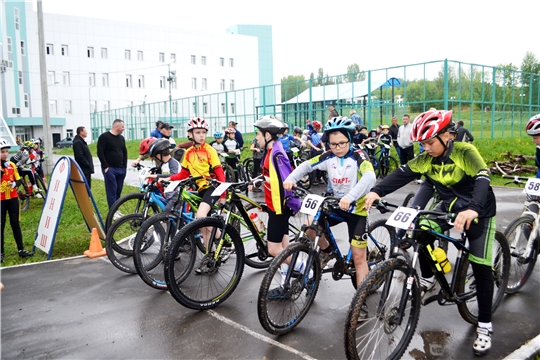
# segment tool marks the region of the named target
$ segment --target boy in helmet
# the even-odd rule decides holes
[[[418,115],[412,126],[410,137],[411,141],[420,141],[426,150],[393,172],[376,185],[366,197],[366,209],[369,210],[374,201],[398,189],[423,175],[425,179],[413,201],[412,207],[424,208],[431,197],[434,186],[442,199],[436,209],[440,211],[458,213],[453,226],[459,232],[465,231],[469,242],[470,258],[477,286],[478,318],[477,337],[473,345],[474,355],[486,355],[491,347],[492,324],[491,319],[494,286],[492,266],[492,246],[494,241],[496,205],[495,197],[490,184],[489,170],[475,146],[461,142],[453,142],[448,130],[453,126],[452,111],[440,110],[432,110]],[[420,288],[423,295],[433,289],[436,283],[433,272],[427,260],[423,256],[419,257],[421,271]],[[425,223],[441,232],[453,227],[443,220],[428,218]],[[420,236],[433,243],[433,236],[421,231]],[[478,219],[478,223],[470,226],[474,219]]]
[[[535,178],[540,178],[540,114],[538,114],[532,117],[531,117],[526,126],[526,130],[527,134],[531,136],[533,141],[536,146],[535,161],[537,168],[538,166],[538,171]]]
[[[232,127],[227,129],[226,128],[225,133],[227,138],[224,142],[225,148],[226,146],[227,151],[225,151],[229,156],[225,158],[228,165],[232,167],[236,173],[236,168],[239,156],[241,151],[240,146],[238,141],[235,137],[236,129]]]
[[[215,149],[218,154],[223,153],[227,153],[228,151],[226,146],[224,145],[223,140],[223,132],[217,130],[214,134],[214,141],[213,141],[209,144]]]

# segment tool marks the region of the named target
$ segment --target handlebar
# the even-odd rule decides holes
[[[503,174],[502,177],[512,179],[512,181],[506,182],[505,185],[511,184],[513,183],[517,185],[524,185],[529,178],[528,177],[512,176],[507,174]]]

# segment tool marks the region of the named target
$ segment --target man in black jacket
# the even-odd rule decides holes
[[[87,181],[89,188],[91,187],[91,176],[94,172],[94,167],[93,162],[92,155],[86,142],[84,139],[87,137],[87,131],[85,127],[81,126],[77,128],[77,134],[73,140],[73,145],[74,157],[76,161],[81,169]]]

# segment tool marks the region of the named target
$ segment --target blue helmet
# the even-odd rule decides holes
[[[218,131],[214,133],[214,138],[223,138],[223,132],[219,131]]]
[[[324,132],[327,133],[332,132],[337,130],[340,131],[345,132],[349,134],[354,134],[355,130],[355,125],[352,120],[342,116],[337,116],[339,117],[334,117],[327,122]]]

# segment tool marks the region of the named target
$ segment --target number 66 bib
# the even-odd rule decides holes
[[[390,218],[386,222],[387,225],[395,227],[401,229],[407,230],[412,222],[416,217],[418,213],[418,210],[412,208],[404,207],[399,207],[391,214]]]

